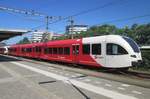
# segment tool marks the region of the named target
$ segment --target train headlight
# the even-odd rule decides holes
[[[136,55],[131,55],[131,57],[136,58],[137,58]]]

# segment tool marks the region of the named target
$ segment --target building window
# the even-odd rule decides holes
[[[82,50],[83,54],[90,54],[90,44],[85,44],[82,46]]]
[[[101,44],[92,44],[92,54],[95,55],[101,55]]]
[[[70,48],[69,47],[65,47],[64,50],[64,54],[66,55],[70,55]]]
[[[128,53],[124,48],[119,45],[111,43],[108,43],[107,46],[107,55],[121,55],[128,54]]]

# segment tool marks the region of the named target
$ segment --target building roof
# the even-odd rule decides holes
[[[23,33],[27,33],[29,31],[27,30],[13,29],[0,29],[0,42],[4,40],[8,39],[15,36],[22,35]]]
[[[54,33],[53,36],[63,36],[65,34]]]
[[[69,25],[65,27],[68,27],[66,28],[75,27],[88,27],[88,25],[72,25],[74,26]]]

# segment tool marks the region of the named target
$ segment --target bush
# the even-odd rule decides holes
[[[150,50],[142,50],[142,59],[143,57],[142,67],[146,68],[144,69],[149,69],[150,71]]]
[[[146,71],[150,71],[150,50],[143,50],[141,51],[142,55],[142,63],[139,65],[135,67],[132,68],[134,69],[142,70]]]

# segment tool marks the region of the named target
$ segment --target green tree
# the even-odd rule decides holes
[[[117,30],[117,29],[114,25],[110,25],[106,24],[105,25],[97,26],[93,26],[89,28],[86,32],[82,32],[79,34],[83,37],[85,37],[98,36],[111,34],[115,34]]]
[[[137,34],[135,41],[136,40],[139,44],[144,45],[150,45],[150,24],[142,24],[144,25],[139,25],[136,30],[136,34],[137,32],[136,36]]]
[[[16,44],[26,44],[30,43],[29,39],[26,37],[25,37]]]

